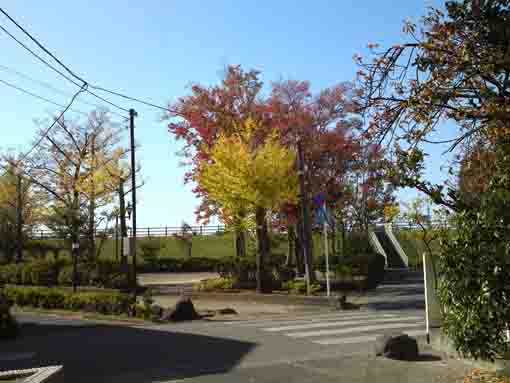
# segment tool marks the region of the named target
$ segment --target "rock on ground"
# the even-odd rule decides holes
[[[202,317],[197,313],[191,300],[191,298],[187,297],[181,297],[177,302],[174,308],[164,310],[162,317],[162,320],[167,321],[175,321],[173,322],[196,320]]]
[[[406,334],[400,334],[402,335],[392,336],[387,335],[376,338],[376,355],[379,356],[383,355],[388,358],[392,359],[412,361],[413,360],[417,360],[419,355],[418,344],[415,339]]]

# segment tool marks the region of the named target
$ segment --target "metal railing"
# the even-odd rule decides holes
[[[226,231],[226,227],[223,225],[204,225],[200,226],[188,226],[186,230],[181,227],[174,226],[154,227],[143,227],[137,228],[137,237],[164,237],[187,234],[190,235],[209,235]],[[50,229],[34,229],[27,233],[30,239],[66,239],[63,235]],[[108,229],[98,229],[94,232],[96,237],[105,236],[112,238],[115,237],[115,228]],[[128,229],[128,236],[132,236],[131,229]]]

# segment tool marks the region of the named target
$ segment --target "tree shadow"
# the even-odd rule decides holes
[[[53,324],[46,320],[46,323],[22,323],[21,328],[22,337],[2,343],[2,352],[35,352],[35,356],[28,360],[3,361],[0,370],[20,369],[38,366],[63,365],[65,380],[71,382],[146,382],[174,380],[195,377],[206,374],[225,373],[235,367],[257,344],[222,338],[171,331],[171,326],[147,328],[90,324],[72,325],[60,323]]]
[[[407,301],[397,301],[391,302],[393,301],[377,302],[369,303],[368,306],[370,309],[377,310],[418,310],[425,309],[425,302],[422,300],[409,300]]]
[[[398,360],[410,362],[433,362],[440,361],[443,359],[442,358],[436,355],[430,354],[419,354],[416,358],[402,359],[395,358],[391,358],[387,357],[387,359],[396,360]]]

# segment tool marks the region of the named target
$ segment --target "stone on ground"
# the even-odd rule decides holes
[[[167,321],[175,321],[173,322],[196,320],[202,317],[197,313],[191,300],[191,298],[182,296],[177,302],[174,308],[164,310],[162,317],[162,320]]]
[[[397,336],[386,335],[376,338],[376,355],[379,356],[383,355],[388,358],[393,359],[410,361],[418,359],[419,353],[417,340],[406,334],[396,335]]]

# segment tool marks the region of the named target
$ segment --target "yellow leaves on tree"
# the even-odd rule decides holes
[[[229,136],[221,135],[216,143],[208,152],[209,160],[204,160],[200,163],[198,175],[194,179],[207,191],[210,198],[221,206],[226,215],[239,219],[243,219],[253,215],[258,207],[270,210],[276,210],[283,204],[287,202],[296,202],[297,196],[297,174],[294,167],[295,161],[295,154],[282,145],[276,132],[272,132],[259,144],[255,138],[259,127],[253,120],[249,119],[241,127],[237,127],[237,134]]]

